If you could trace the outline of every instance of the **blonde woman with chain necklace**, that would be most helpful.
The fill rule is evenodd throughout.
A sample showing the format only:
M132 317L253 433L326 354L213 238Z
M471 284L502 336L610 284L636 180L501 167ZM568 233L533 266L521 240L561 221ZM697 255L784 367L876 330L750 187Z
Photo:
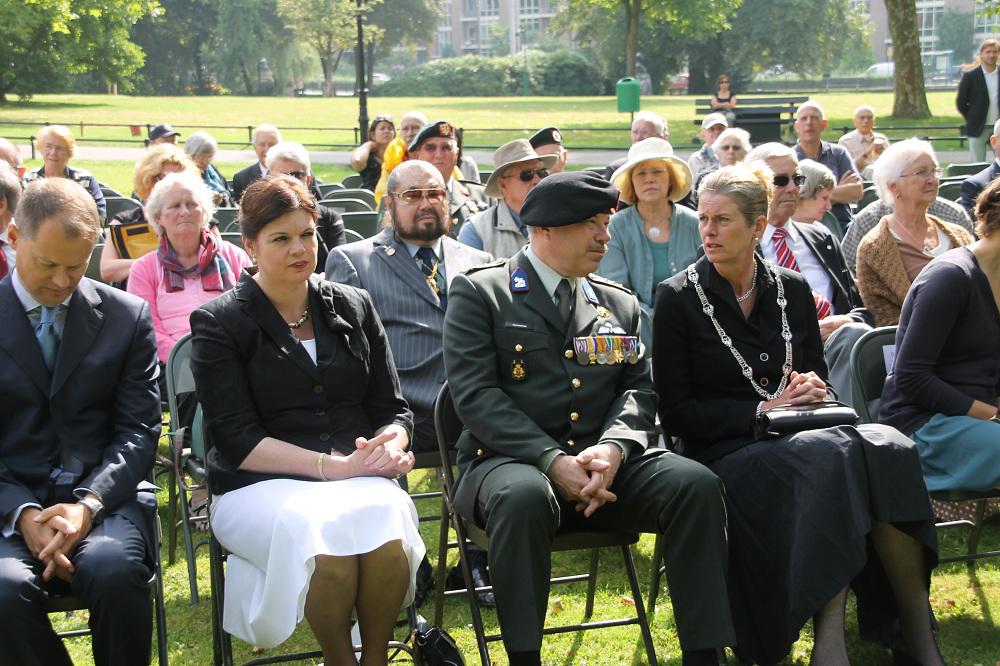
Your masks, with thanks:
M928 592L930 573L938 561L932 515L914 444L891 427L878 425L848 426L802 431L764 440L753 433L760 412L782 405L805 405L827 399L822 343L810 288L801 275L766 262L754 251L766 226L773 174L761 164L725 167L705 178L699 193L699 229L706 255L657 288L653 346L653 370L663 428L680 441L678 452L705 464L725 482L729 533L729 589L739 657L760 664L775 664L787 655L805 623L813 618L815 641L811 664L843 666L849 664L844 633L844 613L848 587L857 595L862 637L895 645L898 662L938 666L944 664L931 631Z

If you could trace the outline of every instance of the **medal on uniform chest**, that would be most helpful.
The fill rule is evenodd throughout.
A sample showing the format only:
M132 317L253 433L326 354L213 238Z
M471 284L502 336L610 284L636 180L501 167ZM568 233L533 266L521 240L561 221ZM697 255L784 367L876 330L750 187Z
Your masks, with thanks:
M598 335L595 340L597 350L596 359L598 363L604 365L608 363L608 359L607 338Z
M526 363L524 359L520 357L513 359L511 366L511 376L514 381L523 381L526 377Z
M596 316L599 318L609 318L610 314L607 308L603 306L599 306L596 310Z
M614 363L618 364L623 363L625 359L622 343L623 343L623 338L617 336L612 339Z

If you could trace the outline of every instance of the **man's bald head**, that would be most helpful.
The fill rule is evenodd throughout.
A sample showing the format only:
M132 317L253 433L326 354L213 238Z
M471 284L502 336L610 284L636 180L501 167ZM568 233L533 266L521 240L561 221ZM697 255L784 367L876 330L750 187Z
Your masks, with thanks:
M23 164L19 148L6 138L0 137L0 159L8 163L13 168L16 173L22 168Z
M425 174L432 176L435 185L445 188L445 183L438 169L428 162L420 160L409 160L399 164L391 173L387 182L387 192L397 192L403 185L404 189L408 182L417 179L424 180L420 177Z

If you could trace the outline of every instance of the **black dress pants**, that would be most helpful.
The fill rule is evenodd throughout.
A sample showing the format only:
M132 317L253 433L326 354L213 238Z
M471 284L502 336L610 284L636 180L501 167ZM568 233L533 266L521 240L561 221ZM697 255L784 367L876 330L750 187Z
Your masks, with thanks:
M110 514L79 544L71 559L76 570L70 584L57 579L44 584L41 575L44 568L31 554L20 534L0 538L0 635L0 666L73 666L63 643L54 632L43 607L49 593L70 594L80 597L89 609L94 661L97 666L133 666L150 663L152 641L152 614L149 581L151 574L147 561L147 548L140 530L126 517L119 514Z

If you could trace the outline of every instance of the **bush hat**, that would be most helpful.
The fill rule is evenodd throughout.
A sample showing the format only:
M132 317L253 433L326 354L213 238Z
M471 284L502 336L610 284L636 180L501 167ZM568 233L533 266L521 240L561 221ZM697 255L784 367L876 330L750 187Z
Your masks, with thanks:
M490 197L497 198L502 197L499 187L499 180L505 176L510 167L524 163L539 160L545 169L551 169L559 159L557 155L548 155L542 156L538 155L527 139L518 139L500 146L494 153L493 160L495 168L485 185L485 194Z

